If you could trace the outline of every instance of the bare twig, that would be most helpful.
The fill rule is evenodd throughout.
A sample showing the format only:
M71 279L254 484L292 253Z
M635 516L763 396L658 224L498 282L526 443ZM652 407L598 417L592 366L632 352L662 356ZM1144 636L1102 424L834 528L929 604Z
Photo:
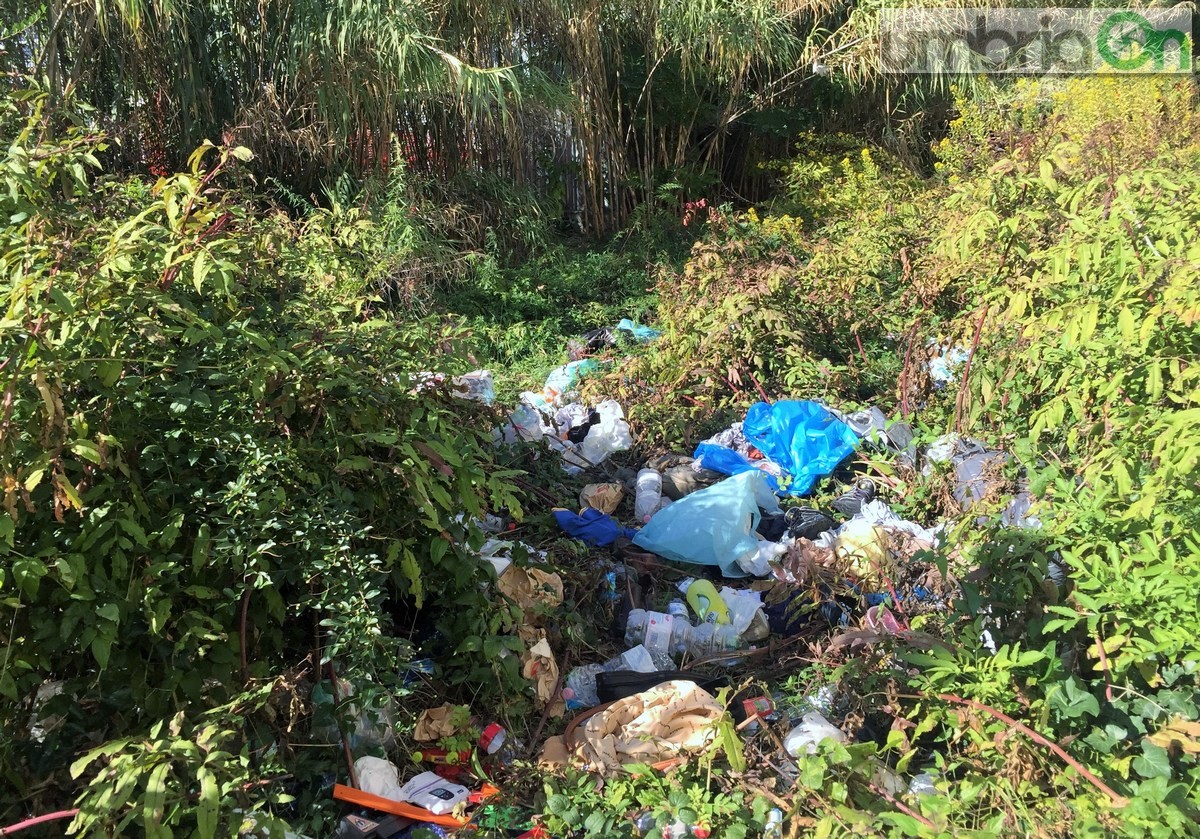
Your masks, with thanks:
M931 821L918 813L897 799L886 790L872 782L867 782L870 788L902 812L920 822L924 825L931 828L936 829L936 825Z
M248 665L247 644L246 636L247 630L247 626L248 606L252 592L252 587L248 586L241 600L240 613L240 621L239 640L241 660L241 673L243 685L249 681Z
M969 377L974 356L980 342L983 325L990 309L990 303L985 306L977 323L971 347L968 354L964 368L963 376L957 399L955 418L955 431L962 434L962 414L969 397Z
M351 783L354 788L359 789L359 782L354 764L353 756L346 736L341 723L340 714L335 713L336 720ZM342 699L334 665L331 659L328 665L328 674L331 684L336 709L340 706Z
M1020 731L1035 742L1049 749L1069 766L1076 770L1081 776L1099 790L1107 795L1118 809L1129 805L1129 800L1118 793L1059 746L1041 734L1015 719L1000 711L977 701L950 694L937 694L936 699L968 707L983 712Z

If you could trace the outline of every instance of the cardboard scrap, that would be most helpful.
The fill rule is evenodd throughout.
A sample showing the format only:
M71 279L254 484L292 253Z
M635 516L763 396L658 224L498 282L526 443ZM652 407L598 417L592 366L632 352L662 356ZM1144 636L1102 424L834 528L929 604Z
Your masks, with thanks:
M581 510L591 507L610 516L617 508L624 495L624 488L618 483L593 483L584 487L579 496Z
M420 742L436 741L446 737L452 736L459 730L452 721L452 715L461 707L447 703L439 707L423 711L417 720L413 735L414 740Z
M551 608L562 604L564 589L561 577L556 573L551 573L535 568L522 568L514 565L508 568L506 572L499 578L498 585L500 592L515 601L521 609L527 611L540 604Z

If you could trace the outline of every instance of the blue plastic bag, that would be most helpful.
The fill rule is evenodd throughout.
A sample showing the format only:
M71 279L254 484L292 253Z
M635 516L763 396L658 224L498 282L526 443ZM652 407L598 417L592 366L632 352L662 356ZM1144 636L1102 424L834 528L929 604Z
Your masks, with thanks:
M769 513L779 512L778 502L763 473L753 469L686 496L657 512L633 539L634 544L668 559L694 564L719 566L725 577L738 578L749 576L738 563L739 559L757 554L758 541L754 534L760 520L760 506Z
M627 318L619 321L615 328L616 330L630 333L635 340L640 343L645 343L653 340L661 336L661 332L653 328L636 323Z
M598 510L589 507L583 510L581 514L577 514L570 510L557 508L552 511L559 526L571 536L593 546L600 547L612 544L620 536L633 537L637 530L620 526L614 519Z
M786 400L770 404L761 401L748 410L742 429L745 437L771 461L781 467L790 479L786 492L791 495L802 495L809 492L817 479L832 472L858 445L859 438L848 426L819 404L811 401ZM703 442L698 446L694 456L701 461L704 468L733 475L761 468L735 451ZM766 481L775 491L780 491L781 483L769 474Z

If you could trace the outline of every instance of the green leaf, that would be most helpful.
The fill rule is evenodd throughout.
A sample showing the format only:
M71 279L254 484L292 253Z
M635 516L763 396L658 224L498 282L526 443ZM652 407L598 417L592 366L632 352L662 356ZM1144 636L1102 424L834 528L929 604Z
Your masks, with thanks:
M406 548L401 563L401 572L408 583L409 593L414 597L414 604L417 609L421 609L423 602L423 588L420 568L412 551Z
M78 510L82 510L83 506L83 502L73 484L62 474L57 474L54 476L56 484L71 506Z
M208 557L208 548L210 540L210 527L206 522L199 527L196 538L192 547L192 571L198 571L205 564Z
M100 669L103 670L107 668L113 644L113 638L104 636L98 635L91 641L90 650Z
M71 445L71 451L75 454L95 464L101 463L101 457L99 449L96 444L88 440L75 440Z
M192 265L192 283L194 288L197 293L201 292L204 280L208 273L209 268L208 259L208 254L206 250L200 249L196 254L195 258Z
M200 797L196 811L199 835L205 839L216 836L220 799L218 784L212 772L201 766L196 773L200 784Z
M1158 777L1170 779L1172 772L1171 762L1167 750L1144 739L1141 745L1143 754L1135 758L1132 763L1132 769L1144 778L1153 778Z
M171 832L162 825L165 807L166 789L166 779L171 767L169 762L164 761L158 764L152 771L148 780L143 805L143 824L147 837L169 839Z

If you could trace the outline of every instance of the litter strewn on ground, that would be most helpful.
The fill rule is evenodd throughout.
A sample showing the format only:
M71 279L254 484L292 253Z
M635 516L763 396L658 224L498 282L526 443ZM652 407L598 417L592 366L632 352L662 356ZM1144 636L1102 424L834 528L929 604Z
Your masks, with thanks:
M768 693L731 695L724 706L715 695L737 685L728 675L773 662L760 654L805 637L825 635L831 650L855 651L889 640L927 649L939 641L914 629L913 616L946 609L958 586L937 564L949 522L916 522L896 513L889 474L855 472L871 457L887 456L914 473L949 475L948 495L964 514L977 515L987 502L1009 499L1002 522L1014 527L1038 527L1029 488L1004 477L1011 463L1007 454L950 434L921 449L909 424L892 420L879 407L847 408L798 399L755 403L738 422L698 443L693 453L611 458L634 447L634 435L620 403L608 399L591 406L579 399L580 382L604 369L592 353L626 342L652 342L657 332L624 320L572 343L569 362L551 372L541 392L527 392L496 436L498 443L538 445L557 455L567 476L587 475L549 511L565 537L580 541L605 574L595 600L613 611L612 632L624 642L615 655L597 656L567 648L551 617L567 600L570 587L548 564L545 550L494 536L477 552L496 572L495 592L515 604L524 622L507 628L520 643L499 655L516 655L534 707L548 720L574 718L565 732L532 744L544 767L573 766L607 776L630 764L662 765L708 747L730 712L742 737L771 726L765 759L785 785L796 780L788 762L852 740L838 686L822 685L801 707L780 708ZM467 803L489 790L485 776L473 778L484 785L472 794L462 765L404 779L396 765L371 757L357 763L361 791L442 817L460 818ZM459 743L468 709L445 705L421 712L413 739L424 742ZM875 782L892 796L937 794L928 772L905 779L880 762ZM966 353L948 345L931 354L930 373L936 382L951 382ZM500 750L430 751L460 764ZM803 497L826 485L840 488L821 506ZM505 525L498 516L473 523L497 535ZM481 376L453 383L483 393ZM659 599L650 603L642 589L648 583Z

